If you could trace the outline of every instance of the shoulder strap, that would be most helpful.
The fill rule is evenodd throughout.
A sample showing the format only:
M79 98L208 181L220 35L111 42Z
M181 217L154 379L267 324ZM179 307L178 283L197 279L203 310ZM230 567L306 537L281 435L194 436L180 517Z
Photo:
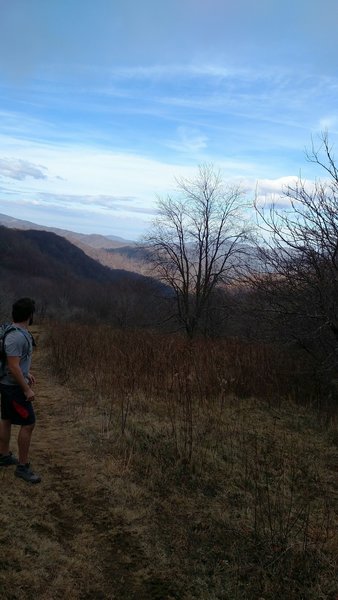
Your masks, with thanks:
M19 328L14 328L21 333L29 344L33 342L31 334L27 331L27 336L26 334L23 330Z

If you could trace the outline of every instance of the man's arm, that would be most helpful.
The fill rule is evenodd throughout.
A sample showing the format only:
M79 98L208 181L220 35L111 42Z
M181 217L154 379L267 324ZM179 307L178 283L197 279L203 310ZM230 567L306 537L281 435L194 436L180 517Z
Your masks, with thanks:
M35 395L34 392L26 381L20 367L20 357L12 356L7 356L7 365L10 372L18 384L22 389L25 395L27 400L33 400Z

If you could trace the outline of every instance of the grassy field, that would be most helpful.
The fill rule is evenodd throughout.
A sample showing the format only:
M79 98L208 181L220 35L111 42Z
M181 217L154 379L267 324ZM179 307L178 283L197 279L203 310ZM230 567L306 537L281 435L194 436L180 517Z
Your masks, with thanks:
M296 405L294 391L301 374L284 358L280 363L272 348L240 345L238 341L188 343L182 338L135 332L116 332L103 328L67 325L48 328L48 336L41 335L35 363L38 371L37 404L39 423L32 449L32 459L44 478L41 486L32 487L14 479L11 472L0 473L2 498L1 525L0 598L87 599L220 600L335 600L338 596L337 553L338 434L334 416L305 397Z

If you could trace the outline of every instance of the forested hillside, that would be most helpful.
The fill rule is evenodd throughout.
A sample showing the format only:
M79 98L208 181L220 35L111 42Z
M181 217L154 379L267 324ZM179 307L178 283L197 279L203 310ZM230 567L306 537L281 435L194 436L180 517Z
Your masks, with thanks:
M87 319L115 318L120 325L146 322L151 324L157 310L154 304L158 305L162 296L167 294L165 287L149 277L121 269L111 269L100 264L64 238L50 232L30 230L17 230L0 227L0 251L1 255L0 272L2 284L0 300L3 314L9 311L11 298L30 295L38 298L39 312L54 314L60 311L60 318L76 314Z

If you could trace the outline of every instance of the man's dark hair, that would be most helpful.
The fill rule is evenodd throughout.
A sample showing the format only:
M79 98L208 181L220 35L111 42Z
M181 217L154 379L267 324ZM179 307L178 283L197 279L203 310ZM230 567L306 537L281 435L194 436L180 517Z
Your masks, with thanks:
M12 307L12 314L13 322L19 323L28 320L34 314L35 308L35 301L29 298L21 298L14 303Z

